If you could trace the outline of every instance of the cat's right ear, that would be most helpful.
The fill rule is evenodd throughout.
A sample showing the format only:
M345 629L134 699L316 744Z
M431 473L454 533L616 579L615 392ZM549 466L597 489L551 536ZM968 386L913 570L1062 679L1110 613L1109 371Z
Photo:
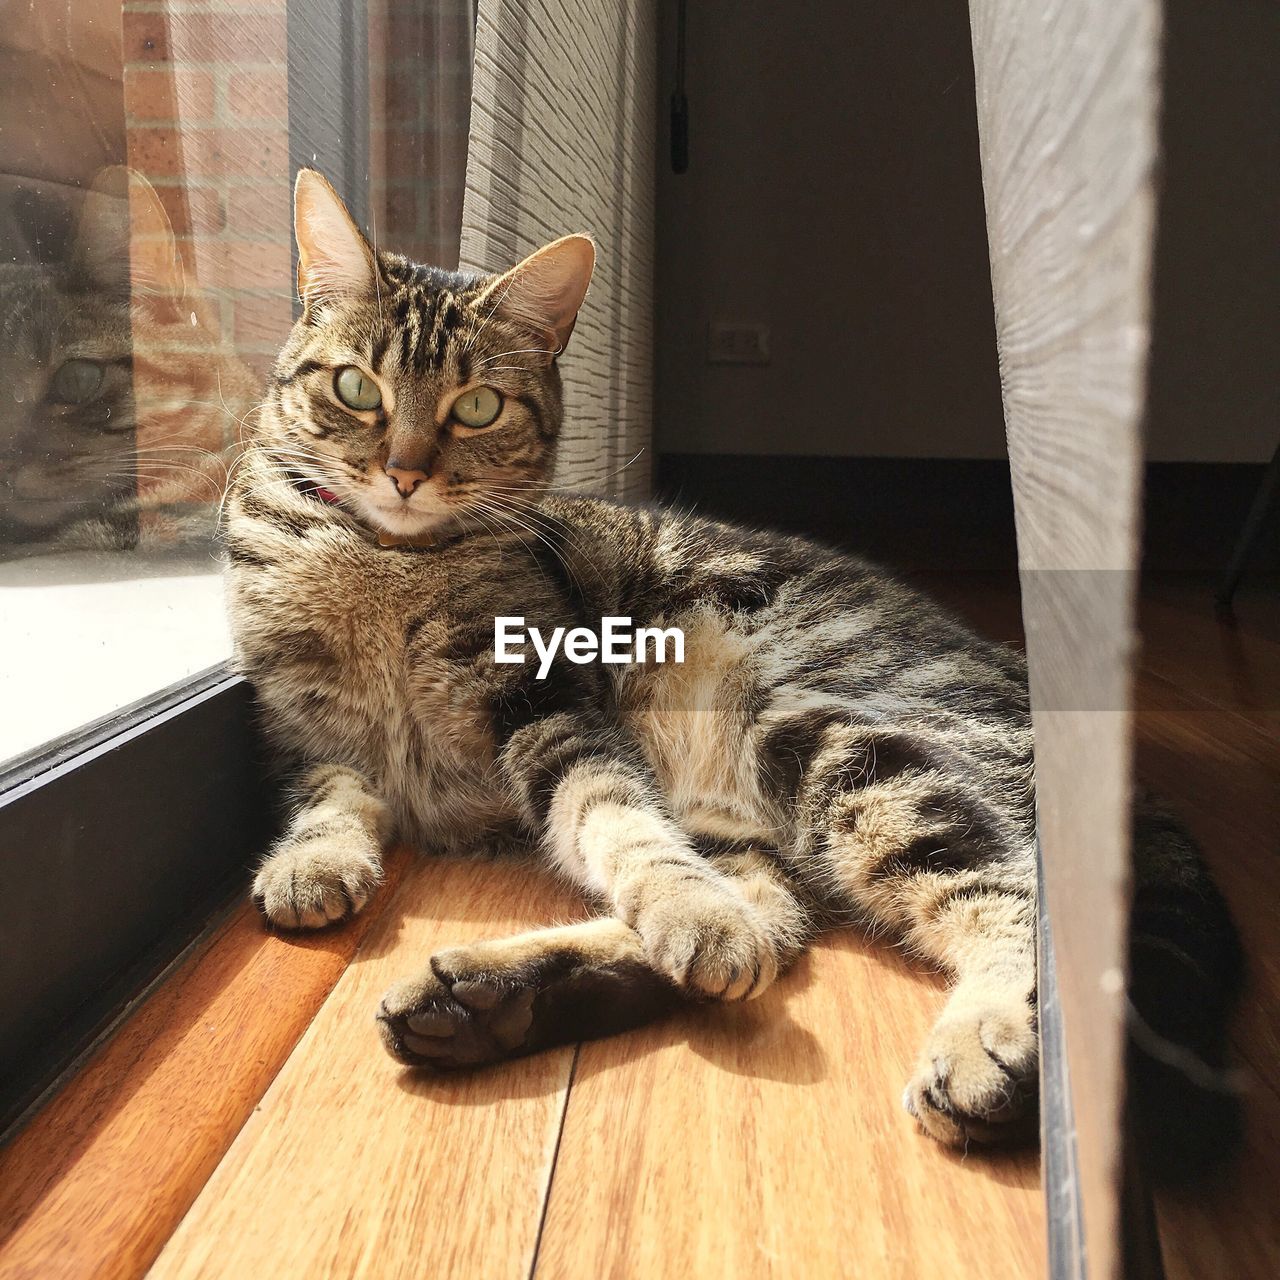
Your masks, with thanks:
M552 361L563 352L575 327L577 317L591 280L596 257L593 242L586 235L568 235L538 250L509 271L493 280L477 300L482 308L490 298L494 298L493 311L513 322L523 325L549 344L547 354Z
M89 287L165 310L181 303L185 290L184 271L169 218L154 188L141 174L123 165L112 165L98 171L85 195L69 260L75 280L82 287Z
M294 224L298 250L298 292L307 311L326 300L363 296L374 292L376 268L372 249L330 183L316 170L301 169L295 183Z

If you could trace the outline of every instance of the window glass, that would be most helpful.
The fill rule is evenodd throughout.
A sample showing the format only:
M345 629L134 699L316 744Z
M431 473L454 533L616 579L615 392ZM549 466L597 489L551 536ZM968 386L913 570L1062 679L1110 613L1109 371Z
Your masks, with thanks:
M0 31L0 323L0 764L229 658L216 535L221 496L274 356L295 314L289 199L294 171L305 163L323 168L379 240L443 265L455 265L466 159L473 25L470 0L126 0L68 0L67 4L16 6Z

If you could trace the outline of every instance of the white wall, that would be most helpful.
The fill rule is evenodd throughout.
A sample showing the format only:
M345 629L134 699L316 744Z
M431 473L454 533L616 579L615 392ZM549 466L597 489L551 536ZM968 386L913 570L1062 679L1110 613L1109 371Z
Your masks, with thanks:
M698 0L688 5L689 172L678 177L670 171L665 124L674 68L674 2L664 0L659 66L657 431L659 450L718 453L994 457L1004 452L966 10L962 4L915 0L911 4ZM772 331L772 363L765 367L706 364L706 327L711 319L768 323Z
M1276 358L1280 347L1280 238L1275 214L1280 201L1280 101L1275 70L1280 57L1280 7L1271 0L1239 0L1226 4L1206 4L1201 0L1165 0L1163 5L1161 146L1147 436L1148 456L1162 460L1264 461L1280 440L1280 383Z
M657 246L657 449L668 452L1001 458L1005 454L978 153L968 14L955 0L872 3L860 0L694 0L688 6L688 91L691 115L690 170L671 174L665 130L674 63L674 0L661 0ZM1207 7L1192 0L1167 0L1162 155L1147 456L1160 461L1262 461L1275 447L1280 411L1274 365L1280 304L1280 261L1274 228L1280 101L1272 86L1280 8L1256 2ZM707 364L705 327L712 318L770 324L773 362L763 367Z

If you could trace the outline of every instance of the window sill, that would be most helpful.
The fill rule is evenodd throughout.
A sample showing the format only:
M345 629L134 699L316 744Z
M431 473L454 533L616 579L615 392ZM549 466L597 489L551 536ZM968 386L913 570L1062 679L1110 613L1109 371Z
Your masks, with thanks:
M206 551L196 554L151 557L128 553L62 553L0 563L0 613L5 619L0 648L0 765L227 660L231 650L219 563Z

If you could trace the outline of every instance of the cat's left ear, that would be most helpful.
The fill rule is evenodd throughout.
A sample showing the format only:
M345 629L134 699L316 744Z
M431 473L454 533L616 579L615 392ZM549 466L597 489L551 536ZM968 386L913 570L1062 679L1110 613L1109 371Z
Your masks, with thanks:
M563 352L573 331L579 311L590 283L595 261L595 247L586 235L568 235L540 249L494 281L481 297L480 305L492 299L495 313L546 336L553 347L553 357Z
M307 310L325 299L370 295L374 292L376 268L372 249L331 184L316 170L302 169L298 174L295 187L294 216L298 253L298 291Z

